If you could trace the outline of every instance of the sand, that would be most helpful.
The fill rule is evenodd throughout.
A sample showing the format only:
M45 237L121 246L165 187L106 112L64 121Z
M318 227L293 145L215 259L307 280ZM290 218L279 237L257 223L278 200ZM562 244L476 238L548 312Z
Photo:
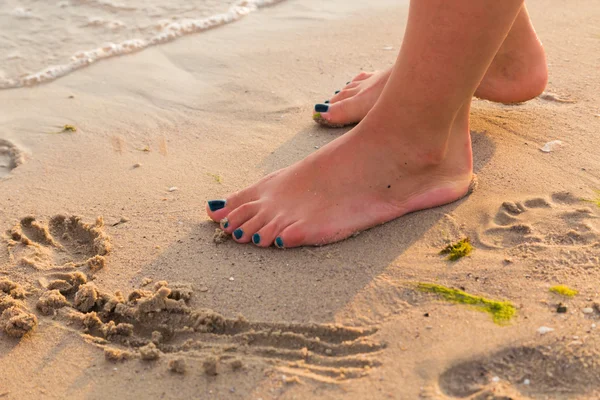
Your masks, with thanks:
M599 283L600 273L600 157L600 83L597 78L600 6L591 0L574 0L568 7L556 0L530 1L530 13L548 52L550 80L546 94L525 104L508 106L474 100L471 125L478 189L454 204L409 215L332 246L286 250L262 249L222 239L203 211L206 198L219 198L305 156L350 129L326 129L312 121L312 104L322 101L361 70L383 69L393 62L406 20L406 4L388 1L368 6L340 1L289 1L261 10L233 24L125 56L102 61L44 85L0 91L0 293L0 397L8 399L116 398L287 399L591 399L600 397ZM516 316L499 324L489 313L419 290L419 283L436 284L516 307ZM448 245L468 237L474 249L470 255L451 262L438 253ZM571 298L549 290L559 283L579 291ZM540 150L545 143L558 139L564 144L548 154ZM65 124L75 126L76 132L61 132Z

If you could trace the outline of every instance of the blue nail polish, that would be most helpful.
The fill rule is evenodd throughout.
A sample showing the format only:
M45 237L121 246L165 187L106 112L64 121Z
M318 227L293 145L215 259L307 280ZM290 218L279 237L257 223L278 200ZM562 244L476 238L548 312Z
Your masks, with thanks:
M325 104L316 104L315 107L315 112L319 112L324 113L328 111L329 107L329 105Z
M240 227L233 232L234 237L238 240L243 236L243 231Z
M252 242L257 245L260 243L261 238L259 233L255 233L252 237Z
M329 100L325 100L324 103L324 104L328 104L331 102Z
M227 229L229 226L229 221L225 221L222 226L223 226L223 229Z
M345 84L347 85L351 83L351 81L349 81Z
M340 90L338 90L333 93L336 94L340 93Z
M284 244L282 239L281 237L277 237L275 241L275 243L276 247L280 248L284 248Z
M226 203L226 200L209 200L208 203L209 209L214 212L215 211L219 210L225 207Z

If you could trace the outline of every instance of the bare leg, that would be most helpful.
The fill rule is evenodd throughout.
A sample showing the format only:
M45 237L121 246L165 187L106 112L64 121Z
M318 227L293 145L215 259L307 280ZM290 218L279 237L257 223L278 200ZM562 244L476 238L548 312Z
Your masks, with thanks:
M526 7L523 6L512 27L475 93L476 97L502 103L515 103L527 101L541 94L547 83L548 73L544 49L536 34L528 13ZM358 75L337 94L330 99L328 113L321 113L319 120L325 123L344 125L355 123L363 119L376 102L391 73L391 68L385 71L375 72L363 72ZM320 111L326 107L319 106Z
M391 220L409 212L453 202L466 194L472 177L472 162L468 118L471 98L507 35L522 5L523 0L412 0L404 42L390 77L376 104L363 121L346 135L338 138L298 163L270 175L250 187L230 196L225 201L213 200L206 206L211 219L221 222L239 243L252 242L261 246L292 247L328 243L343 239L354 233Z

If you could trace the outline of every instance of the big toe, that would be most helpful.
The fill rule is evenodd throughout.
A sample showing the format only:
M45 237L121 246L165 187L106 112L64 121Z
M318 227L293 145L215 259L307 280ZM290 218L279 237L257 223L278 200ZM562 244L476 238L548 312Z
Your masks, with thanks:
M258 198L255 187L251 187L231 195L224 199L215 199L207 201L206 207L206 211L209 217L215 222L219 222L233 211L245 204L253 202Z
M365 116L368 111L363 108L360 101L355 101L355 97L351 97L332 104L317 104L315 107L315 113L313 118L318 122L324 125L335 126L340 126L352 124L360 122Z

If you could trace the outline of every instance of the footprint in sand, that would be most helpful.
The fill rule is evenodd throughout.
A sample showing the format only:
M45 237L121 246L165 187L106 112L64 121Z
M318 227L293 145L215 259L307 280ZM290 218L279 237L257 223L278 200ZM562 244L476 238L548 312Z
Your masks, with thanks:
M61 271L85 268L93 272L102 268L105 262L104 257L111 249L109 237L103 232L103 222L100 217L95 224L84 223L80 217L72 216L56 215L50 219L48 223L39 221L33 216L27 216L7 232L8 242L8 250L11 261L16 265L29 267L39 271Z
M14 169L20 165L24 162L24 157L20 149L13 144L9 141L4 139L0 139L0 179L6 176Z
M266 363L287 376L331 383L366 375L370 369L379 365L377 355L386 346L371 337L378 329L371 328L365 329L323 324L293 324L281 322L252 322L242 318L227 318L213 310L192 308L190 304L194 292L191 285L160 281L149 287L149 279L143 287L128 294L102 292L92 281L93 275L105 265L104 255L110 251L110 239L104 232L101 218L94 224L86 224L78 217L53 216L47 224L27 216L7 232L9 253L15 267L9 272L36 287L36 299L13 289L7 284L5 293L0 293L0 300L7 299L4 309L14 304L10 290L22 297L19 316L7 312L5 326L14 326L16 317L34 317L27 309L36 309L41 318L51 315L53 323L61 323L65 329L80 333L86 340L103 349L108 360L119 361L136 358L148 361L164 360L171 370L182 373L187 365L196 364L208 374L212 375L242 368L246 365Z
M569 399L597 390L600 386L600 366L595 360L593 355L588 353L585 346L566 349L563 343L555 343L551 346L526 346L509 348L488 356L459 363L446 370L439 378L438 382L440 391L449 397L473 400L495 400L540 398Z
M562 268L569 268L572 273L598 267L600 263L600 214L597 208L569 193L561 192L552 194L549 198L531 198L521 202L504 202L490 224L478 233L480 246L492 249L502 249L512 256L527 259L542 261L546 270Z

